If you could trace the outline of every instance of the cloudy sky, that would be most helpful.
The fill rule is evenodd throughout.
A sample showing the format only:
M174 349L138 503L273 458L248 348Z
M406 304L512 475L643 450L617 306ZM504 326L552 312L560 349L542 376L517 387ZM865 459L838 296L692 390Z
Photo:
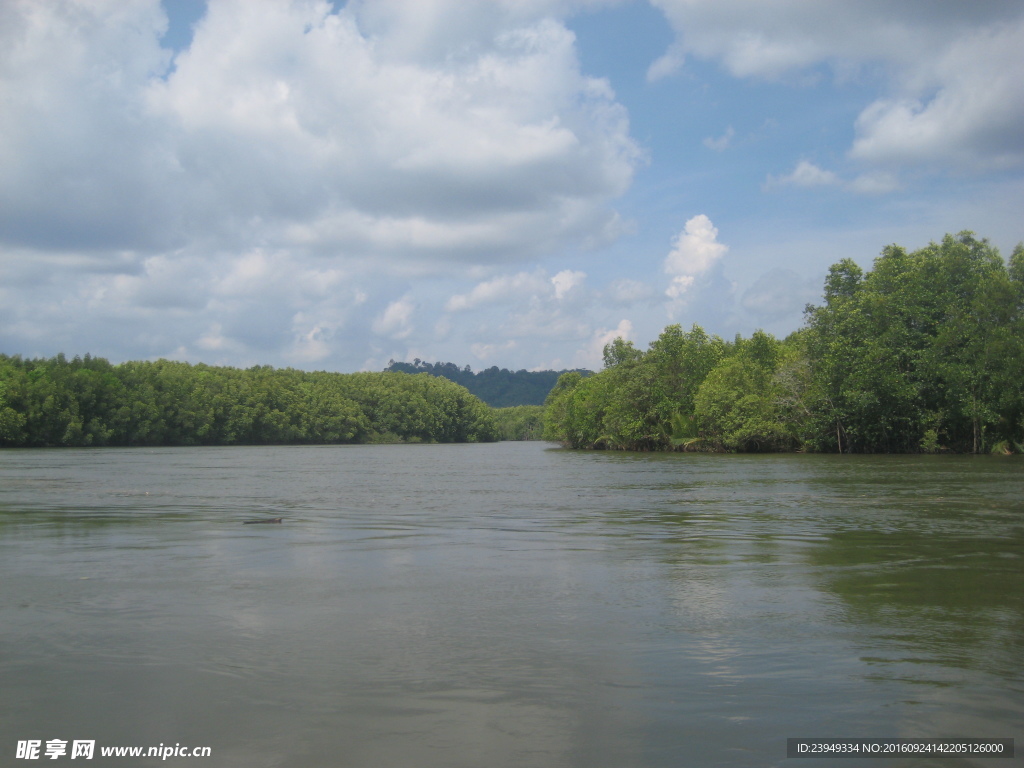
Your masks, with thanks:
M762 328L782 337L798 327L830 264L849 256L866 267L888 242L918 248L948 232L972 229L1008 254L1024 232L1024 3L1008 0L367 0L0 0L0 352L28 356L92 353L116 361L163 358L241 366L260 364L341 371L380 370L391 358L532 369L600 366L602 345L619 334L644 347L669 323L698 324L725 337Z

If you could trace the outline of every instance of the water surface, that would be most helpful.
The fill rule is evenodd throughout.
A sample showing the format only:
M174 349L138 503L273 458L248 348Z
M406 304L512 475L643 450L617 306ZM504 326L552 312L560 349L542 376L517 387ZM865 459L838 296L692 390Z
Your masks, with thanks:
M214 766L489 766L615 766L818 766L836 761L786 760L786 737L1013 737L1024 748L1024 464L1016 457L702 456L568 452L540 444L0 451L0 753L12 759L19 739L94 739L100 745L186 744L212 747L212 758L166 761ZM1022 765L1018 760L843 760L840 766ZM91 765L157 764L158 760L100 759ZM282 525L242 525L243 520L280 516Z

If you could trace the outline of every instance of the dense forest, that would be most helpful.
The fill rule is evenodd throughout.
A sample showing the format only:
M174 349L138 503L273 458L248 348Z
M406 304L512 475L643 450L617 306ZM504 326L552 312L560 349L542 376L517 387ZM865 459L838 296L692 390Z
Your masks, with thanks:
M433 376L390 373L344 374L255 367L245 370L165 361L112 364L102 358L84 357L27 360L0 355L0 446L98 446L404 442L470 442L498 440L499 432L492 410L461 386Z
M486 403L496 408L532 405L540 406L561 375L568 371L531 371L521 370L514 372L493 367L474 373L468 364L463 369L453 363L431 363L415 359L413 363L390 361L387 372L424 373L445 378L464 387ZM591 371L579 370L580 375L590 375Z
M523 405L517 406L493 409L493 414L496 422L500 441L519 441L542 440L544 432L544 405Z
M605 348L605 369L589 379L570 372L561 377L547 399L544 436L572 447L638 450L693 450L873 452L1024 452L1024 246L1018 245L1007 264L988 242L966 231L911 253L896 245L886 247L867 274L849 259L830 267L821 306L807 306L805 327L781 341L762 331L731 341L708 335L697 324L688 332L671 325L644 352L619 339Z

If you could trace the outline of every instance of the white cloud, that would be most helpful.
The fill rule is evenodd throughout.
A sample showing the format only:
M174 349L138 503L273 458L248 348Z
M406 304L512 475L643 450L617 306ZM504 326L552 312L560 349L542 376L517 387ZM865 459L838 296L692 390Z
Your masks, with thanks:
M696 278L691 275L677 275L672 278L669 287L665 290L666 295L672 299L681 299L691 288L695 282Z
M762 189L766 190L788 186L804 188L811 188L827 186L836 186L859 195L879 195L888 194L901 189L902 185L897 174L884 170L869 171L858 175L851 181L846 181L832 171L823 169L807 160L801 160L790 174L775 176L769 174Z
M229 346L229 341L223 334L220 324L214 323L209 330L200 337L196 342L196 346L203 350L210 351L219 351L224 349Z
M376 41L383 57L422 62L435 62L456 56L470 55L503 30L546 17L559 18L578 12L613 5L624 0L349 0L349 4L367 36Z
M696 278L709 270L728 250L727 246L717 242L718 231L706 215L700 214L686 221L684 229L673 241L672 248L664 263L664 270L672 279L666 293L670 298L678 299L693 285Z
M956 166L988 170L1019 166L1024 160L1024 88L1024 44L1024 18L1015 23L971 31L953 42L930 61L929 71L911 71L901 95L877 100L861 113L856 123L857 134L850 156L877 164L915 164L933 162L939 157Z
M550 291L550 284L541 274L521 272L514 275L504 275L477 284L469 293L452 296L447 302L445 307L446 311L455 312L471 309L483 305L506 301L518 297L533 295Z
M243 2L223 0L214 4L165 86L153 86L153 101L186 131L185 151L194 166L225 165L238 171L227 184L212 188L211 205L227 203L253 214L293 224L289 232L322 244L335 244L386 253L411 250L440 259L449 253L487 258L487 253L522 247L524 231L554 241L578 236L611 215L605 204L629 186L636 151L628 135L627 117L604 82L580 75L572 34L559 23L544 19L496 32L469 55L426 61L396 56L407 48L363 36L356 11L328 12L328 6L315 3Z
M580 271L564 270L551 277L551 282L554 287L554 295L557 300L561 300L575 288L583 284L586 278L586 274Z
M444 261L447 255L486 260L533 245L538 251L580 239L616 220L608 203L628 188L639 153L629 134L628 118L606 82L581 74L572 33L562 23L537 13L503 11L490 25L481 22L444 56L421 55L434 43L367 36L359 26L376 6L353 4L333 14L330 4L311 0L212 0L190 43L173 61L157 44L166 22L157 0L124 3L68 1L6 5L0 73L6 108L0 116L0 222L8 236L44 249L52 239L150 247L205 238L313 248L345 248L386 255L400 250ZM459 12L458 4L440 2L416 14L448 18ZM476 4L470 18L487 17L486 4ZM400 4L403 14L427 4ZM411 29L403 23L394 28L400 37Z
M330 336L329 330L315 324L313 327L297 334L288 353L290 359L299 364L315 363L328 357L331 353ZM296 317L295 325L302 325L306 319L300 315Z
M124 3L102 0L91 3L69 1L38 3L24 1L0 4L0 156L0 245L20 244L47 250L69 247L94 249L112 246L128 248L167 241L169 221L163 210L175 165L173 158L153 143L161 138L160 127L150 124L142 89L165 72L171 58L157 43L167 23L157 0Z
M450 312L460 312L478 308L515 302L519 307L524 305L552 312L561 312L559 305L581 293L587 276L584 272L564 269L548 279L543 269L532 272L521 272L509 275L502 275L477 283L468 293L452 295L445 304L445 311Z
M768 175L762 189L767 191L779 187L788 187L813 188L827 186L834 186L859 195L885 195L899 190L903 187L899 177L895 172L880 169L859 174L850 181L846 181L834 172L820 167L806 160L800 160L791 173L780 176Z
M651 288L637 281L618 281L606 290L589 286L586 273L566 268L550 276L543 268L534 271L499 275L478 282L467 291L450 296L444 306L444 322L434 326L436 332L433 340L421 339L417 342L421 349L435 348L442 335L446 344L456 344L471 350L478 359L489 362L504 354L504 364L536 367L539 360L556 361L572 360L571 365L593 365L591 350L596 328L607 329L610 314L623 311L613 306L625 307L631 302L651 297ZM607 296L620 290L628 301L611 303Z
M618 237L625 227L611 204L629 188L641 152L629 134L629 117L606 81L581 73L574 35L559 18L602 0L354 0L342 6L317 0L211 0L187 47L175 54L159 46L168 23L159 0L56 0L44 3L19 0L0 3L0 294L0 342L8 349L49 354L62 347L120 358L218 354L223 361L334 362L370 359L370 334L428 344L424 328L446 330L439 317L420 318L444 301L391 284L396 276L445 282L451 312L510 299L539 300L530 317L560 318L550 304L586 296L583 272L538 270L467 286L466 278L555 253L598 246Z
M790 174L779 177L768 176L767 186L781 185L785 186L789 185L801 187L811 187L837 185L841 183L840 179L834 172L823 169L807 160L801 160Z
M866 106L856 123L856 136L850 152L852 158L880 166L919 164L938 169L954 167L984 171L1024 164L1024 78L1019 77L1024 68L1024 6L1015 0L984 2L891 3L886 0L777 0L768 4L759 0L651 0L665 15L676 31L676 40L648 74L663 76L679 68L685 56L720 61L733 76L774 80L788 78L804 82L820 74L821 65L829 66L837 79L881 79L887 93Z
M634 330L632 322L627 319L622 319L614 329L598 329L594 331L587 346L579 350L574 358L573 367L597 370L603 366L603 351L605 346L617 338L621 338L626 341L632 341Z
M403 339L409 336L413 330L411 319L416 307L407 296L388 304L385 310L374 322L372 326L374 333L394 339Z
M647 82L654 82L677 73L683 66L685 62L685 54L680 46L672 45L666 53L654 61L649 67L646 74Z
M713 269L730 248L718 242L718 230L708 217L702 213L688 220L685 226L672 243L672 248L665 260L665 272L672 278L664 294L670 298L667 307L670 319L674 321L679 313L685 306L693 304L695 298L699 300L694 286L709 287L708 277Z
M691 84L707 96L703 115L639 99L646 131L658 149L645 188L622 204L639 219L636 231L612 209L644 159L630 135L628 115L606 80L581 72L577 41L564 19L601 0L212 0L189 45L176 53L159 48L172 0L0 0L0 351L30 355L88 351L118 360L170 356L236 365L297 364L348 369L407 354L466 362L472 348L521 367L592 354L590 343L629 316L643 339L656 335L663 305L719 332L743 330L732 322L772 308L752 292L743 306L723 267L725 248L707 217L695 217L659 259L657 221L693 197L681 187L699 183L710 207L727 196L748 221L729 224L730 241L746 272L762 259L792 255L792 223L830 214L813 205L804 217L782 209L807 197L778 195L759 212L736 182L751 156L664 152L665 130L649 120L679 120L678 134L718 152L735 146L738 110L766 109L765 90L721 89L715 77ZM899 202L912 217L889 206L884 216L917 221L907 238L872 219L870 242L924 242L947 228L968 226L1008 244L1016 243L1016 177L931 204L917 196L931 169L1009 168L1021 158L1020 6L1019 2L901 4L829 0L652 0L672 22L678 37L648 74L654 80L700 60L717 62L735 76L818 84L791 102L797 110L822 95L821 123L800 134L815 141L775 160L789 122L781 114L746 114L744 124L766 126L741 143L783 172L773 183L878 196L907 186ZM850 156L836 159L835 137L850 133ZM833 115L861 112L859 123L838 129ZM863 198L845 219L881 208ZM599 30L611 15L580 26L582 36ZM589 254L626 234L621 249ZM830 89L829 71L850 88ZM816 248L801 269L826 252Z

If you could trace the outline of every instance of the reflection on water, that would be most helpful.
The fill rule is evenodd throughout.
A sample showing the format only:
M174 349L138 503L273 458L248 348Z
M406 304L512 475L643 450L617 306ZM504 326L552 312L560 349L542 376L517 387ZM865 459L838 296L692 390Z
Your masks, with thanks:
M783 765L787 736L1024 737L1024 579L1024 465L1016 458L648 455L565 452L538 443L482 446L386 446L1 452L0 460L0 752L25 739L95 739L98 745L207 744L214 752L203 764L233 766L578 766ZM282 526L244 526L243 519L285 516ZM916 760L893 765L967 765L971 762Z

